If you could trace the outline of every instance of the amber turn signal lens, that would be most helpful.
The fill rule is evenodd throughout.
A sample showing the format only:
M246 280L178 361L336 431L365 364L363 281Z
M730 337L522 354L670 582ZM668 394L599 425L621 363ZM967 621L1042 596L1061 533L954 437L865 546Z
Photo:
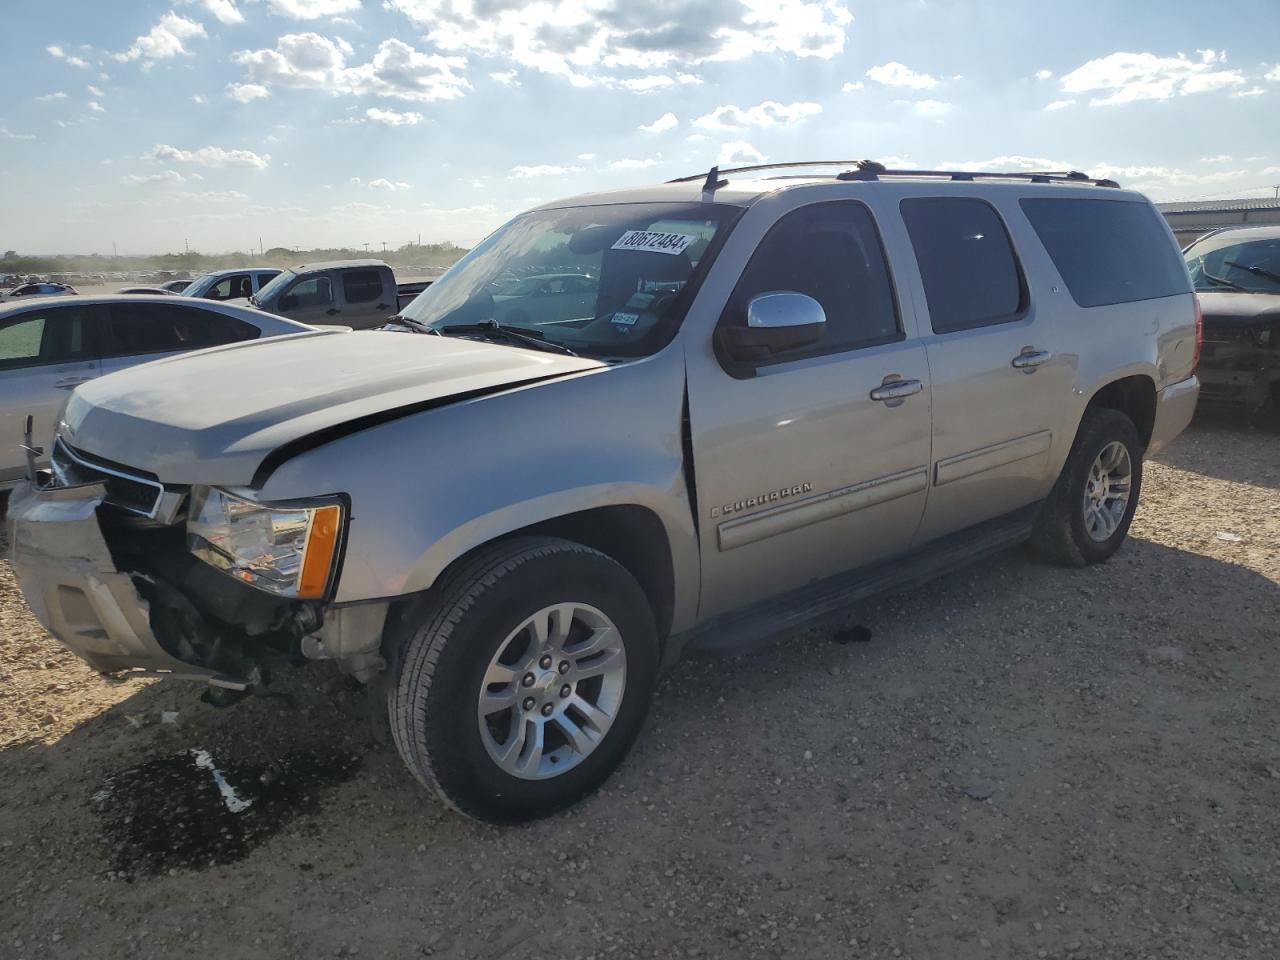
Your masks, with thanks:
M341 507L333 505L314 508L303 557L297 593L299 599L321 599L327 587L335 558L341 521Z

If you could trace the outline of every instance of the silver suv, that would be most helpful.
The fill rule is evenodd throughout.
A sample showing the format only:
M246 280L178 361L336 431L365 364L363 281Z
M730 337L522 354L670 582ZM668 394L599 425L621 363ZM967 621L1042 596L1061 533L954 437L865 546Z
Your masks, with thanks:
M610 775L640 730L661 663L691 641L724 647L844 615L860 599L1029 539L1045 557L1071 566L1106 561L1122 544L1138 501L1144 460L1187 426L1197 399L1197 306L1172 233L1145 197L1075 174L986 174L891 171L866 161L774 177L771 167L716 171L657 187L578 198L529 211L495 232L402 311L395 331L332 333L203 351L90 382L72 394L53 456L53 473L15 491L9 514L14 569L31 607L51 632L96 668L203 679L226 700L265 683L273 666L299 657L331 661L384 695L396 744L413 774L463 814L500 823L542 816L576 801ZM594 295L532 303L546 275L583 277ZM526 324L509 323L527 295Z

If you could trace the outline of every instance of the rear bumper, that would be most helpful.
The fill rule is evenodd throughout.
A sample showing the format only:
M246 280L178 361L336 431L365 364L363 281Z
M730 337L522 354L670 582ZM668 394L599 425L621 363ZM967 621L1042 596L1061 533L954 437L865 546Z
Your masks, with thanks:
M1157 396L1155 420L1147 453L1152 456L1157 453L1180 434L1190 423L1194 413L1200 390L1200 381L1194 375L1184 380L1167 386Z
M11 494L7 520L13 570L21 591L38 620L59 642L101 672L111 673L127 670L223 682L240 688L244 683L178 660L163 649L152 631L149 605L138 593L131 576L116 570L95 513L105 494L101 484L40 490L24 480Z

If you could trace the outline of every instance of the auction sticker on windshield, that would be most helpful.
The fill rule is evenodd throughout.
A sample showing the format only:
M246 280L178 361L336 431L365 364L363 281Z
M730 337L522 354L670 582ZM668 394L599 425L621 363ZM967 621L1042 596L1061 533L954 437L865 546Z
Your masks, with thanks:
M697 238L693 236L681 234L633 230L625 233L614 243L612 249L617 250L634 250L679 255Z

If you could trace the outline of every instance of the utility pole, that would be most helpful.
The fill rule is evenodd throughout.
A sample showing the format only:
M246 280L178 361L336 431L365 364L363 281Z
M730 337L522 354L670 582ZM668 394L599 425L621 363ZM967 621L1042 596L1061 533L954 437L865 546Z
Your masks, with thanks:
M368 242L364 242L363 245L366 253L368 252L369 244Z
M1280 184L1272 185L1275 192L1275 198L1280 200Z
M387 245L386 241L382 241L382 250L385 255L386 252Z
M184 251L189 254L189 243L187 238L184 238Z
M263 237L259 236L259 250L260 256L264 252L262 238Z

